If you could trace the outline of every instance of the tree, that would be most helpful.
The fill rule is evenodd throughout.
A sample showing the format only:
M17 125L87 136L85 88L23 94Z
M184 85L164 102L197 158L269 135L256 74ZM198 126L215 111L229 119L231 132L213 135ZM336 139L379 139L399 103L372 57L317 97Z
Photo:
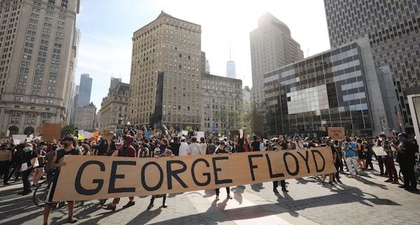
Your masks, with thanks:
M61 128L61 137L62 137L66 135L74 135L74 133L77 128L77 127L74 126L74 124L71 124L67 125Z
M266 112L262 111L257 109L255 105L252 105L249 117L250 117L250 123L251 131L253 132L248 131L249 134L253 133L258 136L261 137L267 136L266 135L265 120ZM266 107L261 107L264 108Z

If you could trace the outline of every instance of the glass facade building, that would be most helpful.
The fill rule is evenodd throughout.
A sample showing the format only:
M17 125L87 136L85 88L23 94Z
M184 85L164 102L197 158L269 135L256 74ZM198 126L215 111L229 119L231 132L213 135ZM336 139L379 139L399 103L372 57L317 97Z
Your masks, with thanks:
M420 69L420 53L419 49L420 45L420 1L412 0L394 1L336 0L324 0L325 9L330 41L331 47L334 48L341 45L363 37L368 37L372 50L373 59L375 64L380 67L384 67L388 66L393 77L394 91L398 98L399 104L396 109L391 108L392 112L398 111L401 115L402 121L402 130L410 134L414 133L412 119L407 101L406 90L414 87L419 89Z
M384 112L383 104L372 106L369 93L369 87L373 85L380 88L376 78L376 84L368 84L368 76L377 76L373 64L365 66L364 53L357 41L340 47L280 68L264 75L264 88L266 100L268 107L268 133L272 135L292 135L297 133L312 137L318 137L326 135L326 127L344 127L348 135L371 136L378 130L382 130L382 126L376 125L372 116L375 107L378 112ZM379 94L379 98L377 102L383 102Z

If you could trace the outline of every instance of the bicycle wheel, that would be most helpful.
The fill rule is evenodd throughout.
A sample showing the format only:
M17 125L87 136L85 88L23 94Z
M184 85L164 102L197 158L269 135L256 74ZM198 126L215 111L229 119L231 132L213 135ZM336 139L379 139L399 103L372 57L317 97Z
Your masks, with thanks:
M48 182L44 181L45 182L40 183L36 188L33 195L33 201L35 205L39 207L43 207L45 205L45 201L48 193L48 186L49 188Z

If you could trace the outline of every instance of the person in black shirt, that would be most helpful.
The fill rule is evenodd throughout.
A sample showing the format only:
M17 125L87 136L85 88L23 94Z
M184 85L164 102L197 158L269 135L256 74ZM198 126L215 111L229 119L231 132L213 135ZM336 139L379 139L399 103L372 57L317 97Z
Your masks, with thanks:
M410 191L418 191L417 186L417 182L414 171L414 168L416 156L415 155L418 151L418 145L408 140L408 135L405 133L400 133L398 136L398 140L400 144L398 146L391 142L391 146L395 148L398 152L399 156L399 162L404 179L404 184L400 186L400 187Z
M52 200L55 191L58 178L59 174L59 169L67 164L63 160L64 156L69 155L82 155L82 152L78 149L73 146L77 143L74 137L66 136L61 140L65 148L60 148L56 149L55 154L52 159L51 167L56 170L52 181L50 190L47 195L45 202L44 211L44 220L43 225L47 225L49 216L53 207L54 202ZM77 219L73 217L73 213L74 203L73 201L68 201L68 216L67 223L76 223Z
M30 183L29 178L35 166L35 159L37 164L38 163L37 158L38 156L33 148L33 145L30 143L26 143L22 154L22 165L21 170L22 170L23 191L17 194L22 195L26 195L32 192Z
M179 149L181 144L178 137L174 137L173 140L173 141L170 145L170 149L175 156L179 156Z
M276 142L276 144L272 150L274 151L285 150L287 149L287 144L284 148L281 144L283 141L283 139L277 139ZM284 179L280 180L280 182L283 192L289 192L286 187L286 183ZM273 191L275 194L279 194L278 189L277 191L278 184L278 180L274 181L273 182Z
M214 154L232 154L230 153L225 150L226 144L226 143L222 141L219 145L214 152ZM216 200L219 200L220 188L216 188L215 190L216 194ZM229 199L233 199L232 198L230 195L230 187L226 187L227 194L227 198Z
M253 139L254 139L251 143L251 151L260 151L260 138L258 136L254 136Z

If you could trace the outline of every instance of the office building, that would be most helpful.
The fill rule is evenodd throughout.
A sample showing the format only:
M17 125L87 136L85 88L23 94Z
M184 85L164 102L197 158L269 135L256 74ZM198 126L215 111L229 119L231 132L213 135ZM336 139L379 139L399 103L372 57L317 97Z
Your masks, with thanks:
M76 114L77 102L75 102L76 98L76 91L75 76L75 72L77 67L78 55L78 51L80 40L81 33L79 29L76 28L74 35L72 50L73 59L70 61L71 71L69 71L71 78L69 86L70 86L69 90L70 90L68 98L67 115L67 124L74 124L75 114Z
M203 109L201 131L205 131L208 134L212 132L228 136L231 131L241 129L241 120L240 120L243 107L242 80L219 76L208 74L202 74L202 83L203 91L202 89Z
M258 21L258 27L250 33L251 56L252 74L252 99L254 103L259 104L263 103L264 99L264 93L263 89L264 81L264 74L268 72L297 61L303 59L303 52L300 48L300 46L291 36L290 29L282 22L269 13L265 13Z
M100 115L99 130L113 130L128 123L127 119L129 95L129 84L122 83L120 78L118 83L114 83L116 82L115 78L111 78L111 86L109 89L108 95L102 99L101 107L100 111L101 117Z
M90 102L91 97L92 83L93 79L89 77L89 74L81 74L79 88L77 102L77 107L82 107L89 104Z
M352 0L348 1L324 0L326 14L331 47L335 47L344 44L362 37L368 37L372 50L374 62L377 67L389 66L393 78L394 90L397 94L399 101L399 105L396 109L392 108L388 110L393 111L394 115L401 115L403 122L402 131L405 127L406 132L411 134L414 133L413 128L413 123L409 108L405 91L408 88L419 86L420 66L420 32L419 28L420 22L420 5L419 1L412 0L400 1L374 1Z
M230 60L230 61L227 62L226 67L226 76L230 78L236 79L236 66L235 62Z
M316 137L326 136L327 127L344 127L347 135L372 137L384 131L388 135L389 128L396 126L395 116L389 109L398 105L395 92L391 91L387 85L393 81L389 68L375 68L368 38L363 38L339 47L288 65L265 74L264 83L268 114L268 133L274 135L293 135L297 133L305 136Z
M163 118L162 122L169 128L174 128L180 130L188 126L199 130L201 113L201 75L202 71L201 38L201 26L193 23L176 18L162 11L161 14L153 21L138 30L134 32L132 39L133 43L132 58L130 80L130 93L128 118L131 124L149 126L150 118L154 111L156 98L157 77L160 72L164 72L163 97Z
M71 75L73 68L70 62L73 60L72 47L75 29L76 16L79 12L80 1L58 0L18 0L2 0L0 4L0 17L2 21L0 28L0 52L1 56L0 63L0 133L4 134L9 130L11 134L31 134L40 125L47 123L65 123L67 115L66 108L68 104Z
M82 107L77 108L76 116L75 125L78 129L79 130L83 130L91 132L97 130L97 124L96 117L97 113L96 110L97 110L96 106L92 103L89 104Z

